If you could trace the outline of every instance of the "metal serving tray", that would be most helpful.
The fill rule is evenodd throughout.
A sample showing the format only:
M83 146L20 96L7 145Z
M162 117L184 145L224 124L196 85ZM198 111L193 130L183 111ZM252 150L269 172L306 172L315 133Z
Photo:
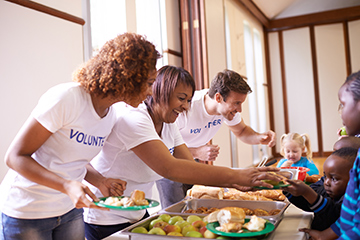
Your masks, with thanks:
M199 240L199 238L198 238L178 236L154 235L150 234L132 233L131 231L133 228L141 226L147 228L152 220L156 219L159 217L160 213L159 214L153 215L145 219L126 228L120 231L121 235L122 234L128 235L129 239L130 240L156 240L160 239L179 240ZM265 239L272 233L267 233L269 234L258 236L250 239ZM182 214L170 214L168 215L173 216L177 215L183 217L185 221L188 215ZM244 238L231 238L235 240L242 239L246 239ZM196 214L191 214L194 215L198 215ZM206 239L204 238L200 238L201 239Z
M290 203L287 201L281 202L283 201L256 201L234 200L229 200L207 199L191 199L187 200L184 200L174 204L166 208L159 211L159 214L166 213L175 215L180 213L187 216L190 215L198 215L203 217L209 214L184 213L186 210L191 209L195 210L201 207L211 208L212 207L218 208L229 207L239 207L248 208L252 210L259 208L268 211L275 209L279 209L281 210L278 214L274 215L266 216L261 216L261 217L270 221L276 226L278 225L282 218L285 210L286 210Z

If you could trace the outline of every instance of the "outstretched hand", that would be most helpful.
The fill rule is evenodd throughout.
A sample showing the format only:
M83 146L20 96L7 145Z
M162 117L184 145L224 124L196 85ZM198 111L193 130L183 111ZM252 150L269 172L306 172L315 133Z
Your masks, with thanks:
M270 130L264 133L260 134L261 139L260 140L260 144L267 145L269 146L267 147L271 147L275 146L276 140L276 136L275 132L274 132Z
M243 176L245 184L241 184L243 186L253 187L257 186L262 187L273 188L273 185L261 180L269 180L273 181L277 183L281 181L281 177L280 177L268 172L275 172L279 171L279 168L269 167L262 167L256 168L252 167L254 168L239 169L241 175ZM235 184L234 187L239 188L240 185Z
M312 191L312 189L306 184L303 181L299 180L287 180L287 182L291 184L290 186L282 188L282 190L289 192L294 196L298 196L305 195L308 191Z

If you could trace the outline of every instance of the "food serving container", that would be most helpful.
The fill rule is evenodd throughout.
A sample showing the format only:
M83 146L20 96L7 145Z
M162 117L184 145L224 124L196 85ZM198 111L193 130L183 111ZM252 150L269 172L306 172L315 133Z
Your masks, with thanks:
M137 227L144 227L148 229L149 225L151 221L158 218L161 214L159 213L160 214L153 215L145 219L126 228L120 231L121 234L128 235L129 239L130 240L156 240L160 239L179 240L192 240L207 239L205 238L198 238L190 237L176 236L156 235L148 234L136 233L132 233L131 230ZM199 215L197 214L168 214L171 216L180 216L184 218L185 221L187 217L189 215ZM272 233L267 233L269 234L253 237L250 239L264 239ZM240 239L243 240L248 238L232 238L230 239L236 240Z
M282 167L281 166L280 171L290 170L295 171L295 176L297 177L291 178L295 180L296 179L303 181L304 181L306 176L306 172L310 171L309 170L308 168L304 167Z
M275 215L265 216L260 216L260 217L268 220L273 223L276 227L280 222L283 217L284 212L290 204L287 200L283 202L281 201L256 201L234 200L230 200L208 199L191 199L187 200L184 200L174 204L166 208L159 211L159 214L166 213L172 215L181 214L185 216L192 215L197 215L203 217L209 214L185 213L186 210L191 209L195 210L201 207L211 208L236 207L248 208L252 210L259 208L264 209L262 210L270 211L274 209L280 209L279 213Z

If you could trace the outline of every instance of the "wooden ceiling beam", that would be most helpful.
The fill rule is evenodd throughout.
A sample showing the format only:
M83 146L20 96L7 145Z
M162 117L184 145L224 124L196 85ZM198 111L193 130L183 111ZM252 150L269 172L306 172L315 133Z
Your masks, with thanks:
M276 31L306 26L313 25L325 24L341 22L343 21L360 19L360 6L355 6L357 7L352 7L333 10L316 13L287 18L271 20L268 22L270 23L268 27L265 26L267 31Z
M252 0L237 0L237 3L246 8L254 17L260 21L265 28L268 28L270 23L269 24L269 20L264 14L257 6Z

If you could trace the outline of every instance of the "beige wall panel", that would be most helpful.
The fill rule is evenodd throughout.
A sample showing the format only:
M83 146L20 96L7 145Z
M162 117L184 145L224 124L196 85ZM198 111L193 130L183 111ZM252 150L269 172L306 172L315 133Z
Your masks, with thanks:
M356 72L360 70L360 24L360 20L356 20L358 21L352 21L348 23L349 37L350 46L350 50L351 54L350 53L351 60L351 64L352 72Z
M283 31L284 53L284 59L287 97L289 120L289 132L296 132L300 134L304 133L308 133L312 142L312 151L318 151L315 103L314 88L313 79L312 60L310 42L310 34L308 27L291 30Z
M343 25L341 24L332 24L328 25L324 25L315 27L315 35L316 51L318 68L319 90L320 99L321 117L323 149L323 151L333 151L333 145L338 138L336 131L342 126L342 122L337 110L339 103L337 94L340 87L345 80L346 76L346 62L345 55Z
M205 1L205 15L207 38L208 63L209 71L209 81L220 71L226 68L226 53L225 36L224 9L223 0L212 0L210 1ZM217 159L214 163L214 165L231 167L231 160L230 137L230 132L226 126L222 126L218 133L217 133L213 139L213 144L216 144L220 146L220 153Z
M245 56L244 45L244 23L245 17L243 11L233 0L229 0L225 2L225 7L227 15L229 26L229 31L228 35L230 38L226 40L229 45L227 53L229 54L227 57L229 60L227 64L230 69L239 73L246 76ZM234 137L236 139L237 163L237 167L246 167L252 165L253 159L252 146L244 143L242 141L238 140ZM245 123L248 124L250 123L249 114L249 98L247 98L245 103L241 106L243 107L241 115Z
M269 33L268 37L269 41L269 50L270 68L272 89L274 116L274 123L275 129L273 129L277 135L276 152L280 152L280 140L279 142L280 137L285 131L284 107L283 101L282 87L281 66L280 59L279 40L279 36L277 32Z
M0 181L2 180L7 170L3 160L7 149L21 126L27 118L42 94L49 88L59 83L71 81L72 73L83 61L83 49L82 26L74 23L70 22L33 10L5 1L0 1L0 68L2 83L2 92L0 95L0 107L5 114L0 123L1 128L0 153ZM73 5L76 10L81 3L81 0L65 2L70 5Z
M164 0L166 11L166 27L167 37L166 41L162 41L164 42L168 45L163 47L179 52L181 52L181 44L180 29L179 2L177 1L168 1Z
M164 58L165 56L165 55L167 56L168 62L169 65L173 65L178 67L182 67L182 58L177 56L171 55L173 54L164 54Z

